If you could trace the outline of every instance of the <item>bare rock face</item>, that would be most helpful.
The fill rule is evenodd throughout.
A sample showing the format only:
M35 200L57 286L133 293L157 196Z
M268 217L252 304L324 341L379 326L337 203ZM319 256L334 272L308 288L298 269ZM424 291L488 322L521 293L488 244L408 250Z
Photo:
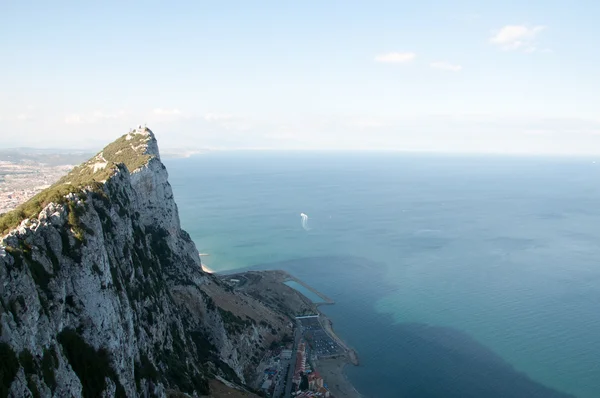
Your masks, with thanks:
M36 216L24 220L0 240L0 396L82 397L115 396L167 396L172 390L200 396L209 394L209 380L219 377L242 387L253 376L255 365L271 342L291 332L288 319L245 294L234 292L215 277L202 271L198 251L187 233L181 229L178 212L165 166L161 163L155 136L145 127L125 135L75 171L80 174L71 178L80 181L88 170L92 173L90 185L82 185L60 201L46 204ZM126 162L116 162L125 152L128 157ZM112 161L115 169L106 172ZM107 177L102 180L94 178L100 174Z

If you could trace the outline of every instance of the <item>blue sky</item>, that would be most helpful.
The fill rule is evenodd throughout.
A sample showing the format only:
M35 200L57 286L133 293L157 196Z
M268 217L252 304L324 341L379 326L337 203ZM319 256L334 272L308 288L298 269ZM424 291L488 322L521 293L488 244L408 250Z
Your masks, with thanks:
M485 1L211 1L80 2L14 1L0 1L0 133L4 146L74 147L97 148L140 123L149 123L163 147L231 149L372 149L465 152L600 154L600 54L596 49L600 41L600 3L593 1Z

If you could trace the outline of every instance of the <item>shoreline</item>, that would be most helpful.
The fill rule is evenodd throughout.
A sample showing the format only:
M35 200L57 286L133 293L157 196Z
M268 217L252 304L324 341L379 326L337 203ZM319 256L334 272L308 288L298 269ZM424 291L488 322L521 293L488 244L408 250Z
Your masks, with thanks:
M355 366L359 366L358 356L355 350L351 348L337 335L333 329L333 322L325 315L319 311L320 316L319 321L326 333L344 349L350 363Z
M325 301L318 303L314 303L315 308L319 316L318 320L324 330L344 351L344 356L333 358L316 359L315 364L316 370L321 374L331 393L334 397L355 398L364 398L353 385L345 372L345 368L350 365L359 366L359 360L358 355L354 349L349 347L335 332L333 328L333 321L317 308L322 305L332 305L336 303L327 296L309 285L303 281L283 271L287 275L289 280L295 281ZM309 300L310 299L297 290L292 288L299 294Z
M316 370L320 373L333 397L338 398L364 398L364 396L359 393L350 381L345 373L345 369L349 364L347 360L343 358L337 358L333 359L323 359L315 361Z
M316 370L321 374L333 397L338 398L364 398L353 385L346 374L345 369L347 365L359 366L358 353L335 333L332 321L318 308L322 305L334 305L335 301L298 278L283 270L248 270L240 272L216 272L215 274L224 280L236 277L235 289L245 290L257 282L256 275L263 275L271 286L276 285L283 287L283 291L291 292L306 303L305 312L299 316L318 315L319 323L327 335L340 346L343 352L335 357L316 359L314 363ZM314 302L299 290L285 284L288 281L294 281L320 298L322 302ZM214 271L202 264L203 270L213 273ZM298 317L298 311L294 315L288 314L292 317ZM269 285L263 285L263 289Z
M203 271L210 274L215 274L216 272L202 263L201 266Z
M209 267L202 261L202 257L206 257L210 255L211 254L199 252L198 253L200 260L200 264L203 271L207 273L213 274L217 273L214 270Z
M359 366L359 360L356 351L348 346L335 332L333 328L333 322L324 314L319 310L319 321L326 333L344 349L345 355L340 358L316 360L317 369L327 383L331 392L334 397L364 398L353 385L345 372L345 368L350 365Z

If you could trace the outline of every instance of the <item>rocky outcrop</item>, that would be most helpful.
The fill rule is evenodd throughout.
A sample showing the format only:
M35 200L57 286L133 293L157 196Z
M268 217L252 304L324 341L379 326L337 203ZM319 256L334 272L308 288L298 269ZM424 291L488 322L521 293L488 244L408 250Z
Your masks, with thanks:
M183 392L192 395L209 395L209 380L217 377L241 387L252 378L255 365L271 342L291 333L288 318L249 296L234 291L215 277L202 271L197 249L187 233L181 229L178 212L154 135L149 129L141 128L122 137L87 163L72 172L79 173L59 182L59 193L70 180L79 182L63 199L44 204L38 214L26 219L0 239L0 396L83 397L112 396L166 396L173 392ZM128 154L125 161L117 162L123 154Z

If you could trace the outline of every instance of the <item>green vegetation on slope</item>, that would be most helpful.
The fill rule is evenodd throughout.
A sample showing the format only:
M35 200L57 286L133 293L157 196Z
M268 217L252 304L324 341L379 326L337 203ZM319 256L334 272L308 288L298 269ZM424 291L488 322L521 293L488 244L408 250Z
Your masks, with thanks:
M19 206L13 211L0 215L0 234L4 234L16 227L25 219L36 217L42 209L50 203L65 204L68 200L64 197L71 193L78 193L88 186L95 191L100 190L103 182L116 173L120 164L125 165L130 172L134 171L148 163L152 156L145 154L146 145L150 138L149 134L134 134L126 134L110 144L94 157L81 165L76 167L67 175L50 187Z
M151 157L152 156L142 153L147 149L145 145L148 141L149 136L140 134L135 134L132 139L127 140L127 134L121 137L106 147L102 152L105 159L110 162L117 163L123 163L129 171L134 171L148 163Z
M228 332L232 334L237 333L242 333L245 328L251 326L253 322L252 318L243 319L229 311L224 309L220 307L217 307L223 321L225 327Z

